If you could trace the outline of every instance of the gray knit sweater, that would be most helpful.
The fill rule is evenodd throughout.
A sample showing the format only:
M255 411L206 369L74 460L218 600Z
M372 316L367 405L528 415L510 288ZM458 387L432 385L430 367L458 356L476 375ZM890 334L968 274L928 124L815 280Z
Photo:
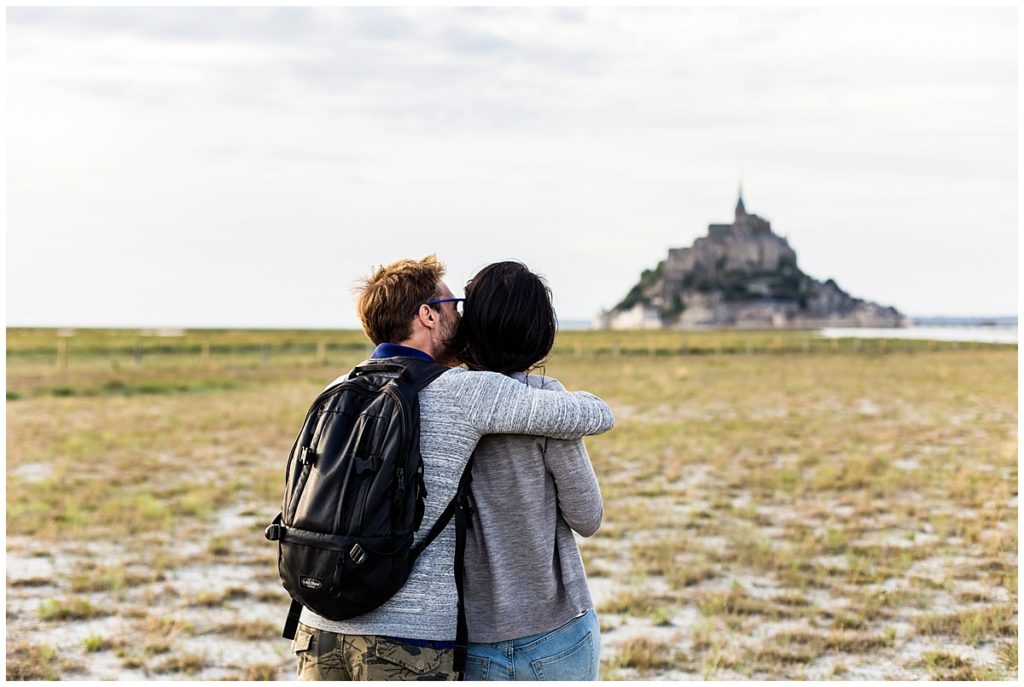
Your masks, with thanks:
M456 368L445 372L420 393L420 443L427 494L423 523L415 538L416 543L426 534L455 494L461 474L480 438L486 434L519 434L544 435L562 439L575 439L609 430L615 422L608 405L587 392L563 392L535 389L503 375L489 372L472 372ZM448 641L456 639L457 593L454 580L455 533L453 521L419 557L404 587L382 606L366 614L343 621L330 621L304 607L300 621L310 627L345 634L379 635L403 638Z
M472 494L476 510L467 538L464 596L470 642L491 643L521 638L555 629L593 607L579 549L572 530L588 537L598 531L604 510L597 478L582 440L567 441L520 435L488 435L480 441L474 454ZM564 387L555 379L518 373L511 377L535 387L564 392Z

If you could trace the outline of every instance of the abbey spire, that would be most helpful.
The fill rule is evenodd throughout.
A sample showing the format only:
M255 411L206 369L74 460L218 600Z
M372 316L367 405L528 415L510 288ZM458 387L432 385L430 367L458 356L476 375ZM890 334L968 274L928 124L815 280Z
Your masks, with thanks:
M735 216L737 220L741 217L747 215L745 208L742 195L742 182L740 182L738 189L738 200L735 211Z

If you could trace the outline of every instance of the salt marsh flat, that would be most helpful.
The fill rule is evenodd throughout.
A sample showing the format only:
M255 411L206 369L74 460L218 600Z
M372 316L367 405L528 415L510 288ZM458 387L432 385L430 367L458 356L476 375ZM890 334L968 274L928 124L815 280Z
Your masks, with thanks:
M1017 347L920 341L829 340L807 332L564 332L545 371L571 388L591 390L609 401L619 421L613 432L586 440L605 496L605 522L596 536L580 542L602 626L603 679L885 679L1013 679L1017 674ZM369 345L360 332L200 331L172 332L7 330L7 678L288 679L295 667L279 629L289 602L276 577L276 550L261 534L278 509L286 455L309 402L326 383L368 354Z

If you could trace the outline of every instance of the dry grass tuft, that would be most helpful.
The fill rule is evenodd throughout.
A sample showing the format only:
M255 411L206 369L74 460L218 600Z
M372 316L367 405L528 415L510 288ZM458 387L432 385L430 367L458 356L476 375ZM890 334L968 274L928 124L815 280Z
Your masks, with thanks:
M646 637L638 637L626 641L620 646L615 662L616 667L636 669L643 674L658 670L670 669L681 666L687 662L685 654L670 643L657 641Z
M191 675L199 672L207 666L207 659L201 655L195 654L182 654L170 657L155 666L154 671L158 673L183 673Z
M942 615L930 614L914 618L914 626L919 634L930 636L954 636L971 645L976 645L993 637L1016 637L1018 629L1015 619L1016 611L1015 606L996 606L983 609L965 611L957 613Z
M56 650L50 646L22 642L11 646L7 646L7 658L6 679L11 680L60 680L61 661Z
M215 633L246 640L263 640L276 638L279 634L279 628L264 621L235 621L223 624L214 629Z
M237 679L245 681L274 681L278 680L279 667L273 664L254 664L246 668L245 672Z

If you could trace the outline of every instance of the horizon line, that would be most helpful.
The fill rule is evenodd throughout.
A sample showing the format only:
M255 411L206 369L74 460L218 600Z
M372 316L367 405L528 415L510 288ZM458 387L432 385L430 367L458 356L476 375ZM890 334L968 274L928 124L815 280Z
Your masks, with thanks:
M282 325L210 325L160 324L77 324L68 323L54 324L16 324L6 323L6 329L90 329L131 330L136 329L173 330L298 330L321 331L344 331L361 330L360 326ZM907 320L1019 320L1019 314L1009 315L948 315L907 315ZM591 322L593 318L559 318L558 324L577 324L585 322Z

